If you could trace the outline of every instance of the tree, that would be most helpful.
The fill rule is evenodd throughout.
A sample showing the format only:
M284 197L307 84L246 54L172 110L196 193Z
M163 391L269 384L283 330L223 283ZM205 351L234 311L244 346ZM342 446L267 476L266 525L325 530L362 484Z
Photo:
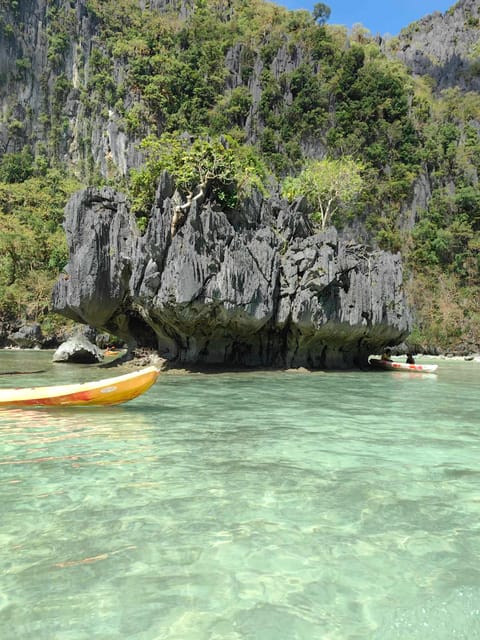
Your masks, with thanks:
M322 230L330 222L332 215L355 200L363 188L363 180L362 175L363 165L349 157L344 157L337 160L324 159L320 161L316 160L310 160L302 171L299 176L286 178L282 187L282 193L289 201L298 196L304 196L313 210L312 218L320 222Z
M21 153L8 153L4 154L0 162L0 181L12 184L13 183L21 183L28 179L33 174L33 157L28 149L24 148Z
M29 178L25 182L0 183L0 321L17 317L43 319L47 317L52 288L59 272L63 268L68 257L65 234L62 225L65 204L72 193L82 186L75 178L67 178L58 170L48 170L39 177Z
M326 4L322 3L316 3L313 8L313 16L316 22L321 25L324 25L329 18L331 13L331 9Z
M191 205L195 201L201 204L208 195L228 208L234 206L239 195L246 194L256 187L261 189L266 177L266 169L252 147L238 144L234 139L224 136L213 138L193 138L187 135L166 133L160 137L150 136L142 142L142 148L146 150L148 158L143 169L132 171L131 178L132 209L136 212L147 213L152 204L157 183L162 171L167 171L175 180L177 191L171 230L173 236L182 222Z
M37 248L35 234L26 225L21 222L14 216L7 214L0 213L0 275L0 286L10 286L20 277L25 276L29 271L38 267Z

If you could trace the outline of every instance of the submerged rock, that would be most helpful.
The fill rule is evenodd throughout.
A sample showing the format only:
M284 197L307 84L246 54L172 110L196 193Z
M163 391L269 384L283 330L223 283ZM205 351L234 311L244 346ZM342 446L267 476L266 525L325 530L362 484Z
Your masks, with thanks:
M410 318L403 287L401 254L393 255L342 239L334 228L313 235L301 200L290 206L282 199L256 194L235 211L226 213L207 201L201 209L194 202L176 233L171 232L173 184L167 173L163 175L145 234L140 236L123 195L109 188L89 188L74 195L67 206L65 224L71 259L53 291L53 308L65 316L119 336L131 347L154 347L162 357L177 364L201 364L325 368L344 368L366 364L368 355L379 351L385 344L396 345L409 333Z

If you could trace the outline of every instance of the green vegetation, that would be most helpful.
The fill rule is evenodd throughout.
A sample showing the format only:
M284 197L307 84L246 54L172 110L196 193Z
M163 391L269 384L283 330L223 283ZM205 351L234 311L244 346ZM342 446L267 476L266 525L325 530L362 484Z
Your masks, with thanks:
M331 8L320 2L311 11L290 11L260 0L193 0L185 17L179 17L180 2L173 1L163 13L131 0L87 0L86 11L98 31L89 48L83 46L71 6L59 0L47 12L48 65L42 83L45 105L39 122L45 126L43 143L24 147L28 123L7 116L9 137L18 151L0 156L1 193L18 193L22 186L39 197L30 202L29 216L20 215L21 206L2 210L2 273L0 306L13 299L24 314L26 295L11 296L13 286L29 288L32 269L51 278L62 262L59 223L39 212L48 193L48 179L39 179L47 167L60 166L72 134L65 105L77 91L87 119L78 142L83 162L75 167L83 183L122 180L112 163L103 179L92 155L92 126L113 116L130 139L138 141L146 157L145 165L130 172L127 185L140 228L146 224L161 171L167 170L174 176L182 205L206 196L231 209L249 188L262 188L272 176L282 185L284 196L306 195L318 225L355 223L364 225L378 247L403 253L408 264L411 295L419 319L415 335L424 342L454 347L462 340L479 343L480 213L480 109L478 95L452 90L434 95L432 79L415 80L401 63L386 55L365 28L357 27L350 35L341 27L327 25ZM63 64L68 52L77 54L78 76L74 83ZM16 63L16 79L28 77L32 66L25 56ZM70 191L65 185L56 202L55 209ZM28 254L33 242L43 244L33 256ZM394 38L389 46L393 52L400 42ZM477 62L478 52L474 47L471 63Z
M289 200L299 196L305 196L312 210L312 218L315 222L319 222L322 230L330 223L335 215L337 224L341 224L340 212L346 214L349 206L357 199L363 187L362 170L362 165L346 156L337 160L309 161L298 177L289 177L285 179L282 189L282 194Z
M205 139L197 138L192 141L188 136L182 135L165 134L158 138L152 135L143 141L142 148L147 151L148 158L143 169L132 171L131 184L132 206L134 212L147 215L153 203L155 190L161 171L168 171L173 178L182 198L187 205L194 199L203 199L208 195L228 209L233 208L238 202L238 198L249 193L254 188L262 189L267 172L260 159L251 147L242 146L230 138Z
M316 21L320 24L324 24L329 18L331 13L331 9L323 3L315 3L313 10L313 16Z
M0 181L8 183L21 183L28 179L33 174L33 157L29 149L26 147L19 153L7 153L3 155L0 161Z
M68 260L65 235L61 226L64 207L69 197L80 186L77 181L66 177L56 170L50 170L41 176L30 177L23 181L0 182L0 316L3 321L19 318L34 320L41 322L49 320L49 301L54 282Z

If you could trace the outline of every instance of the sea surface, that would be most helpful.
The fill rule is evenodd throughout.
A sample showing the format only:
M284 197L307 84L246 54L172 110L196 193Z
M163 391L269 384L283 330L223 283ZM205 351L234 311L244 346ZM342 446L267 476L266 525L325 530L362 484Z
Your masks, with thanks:
M257 372L161 375L154 387L138 399L112 408L0 409L0 640L480 640L480 362L440 360L437 375L371 371L298 373L292 372ZM0 387L64 383L109 377L117 372L95 366L52 364L50 351L0 351ZM5 376L9 370L40 372Z

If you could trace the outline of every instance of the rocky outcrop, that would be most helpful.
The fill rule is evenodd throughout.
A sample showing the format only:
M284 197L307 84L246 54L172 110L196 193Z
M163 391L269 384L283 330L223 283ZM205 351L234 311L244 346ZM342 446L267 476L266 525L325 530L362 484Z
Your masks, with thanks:
M117 335L131 346L153 346L161 356L178 364L207 364L290 367L298 366L343 368L366 363L367 357L387 344L399 343L408 333L410 321L402 284L401 256L373 250L340 237L334 229L313 234L301 200L290 206L278 197L265 198L256 193L235 212L224 212L208 201L200 208L193 202L185 221L172 238L171 231L174 185L167 174L163 175L145 235L139 235L123 195L109 188L85 190L74 195L66 209L66 230L71 259L53 291L53 308L65 316Z
M68 339L57 348L52 357L53 362L63 362L87 364L91 364L101 362L104 356L101 350L87 339L84 335L76 334Z
M24 348L39 348L44 341L40 325L36 322L31 324L24 324L16 331L10 334L9 338L15 345Z
M399 59L417 75L428 75L435 79L437 89L441 90L450 87L458 87L463 90L480 91L480 77L478 73L479 60L478 37L480 22L480 0L460 0L444 13L436 12L427 16L403 29L398 38L399 46L396 52Z

